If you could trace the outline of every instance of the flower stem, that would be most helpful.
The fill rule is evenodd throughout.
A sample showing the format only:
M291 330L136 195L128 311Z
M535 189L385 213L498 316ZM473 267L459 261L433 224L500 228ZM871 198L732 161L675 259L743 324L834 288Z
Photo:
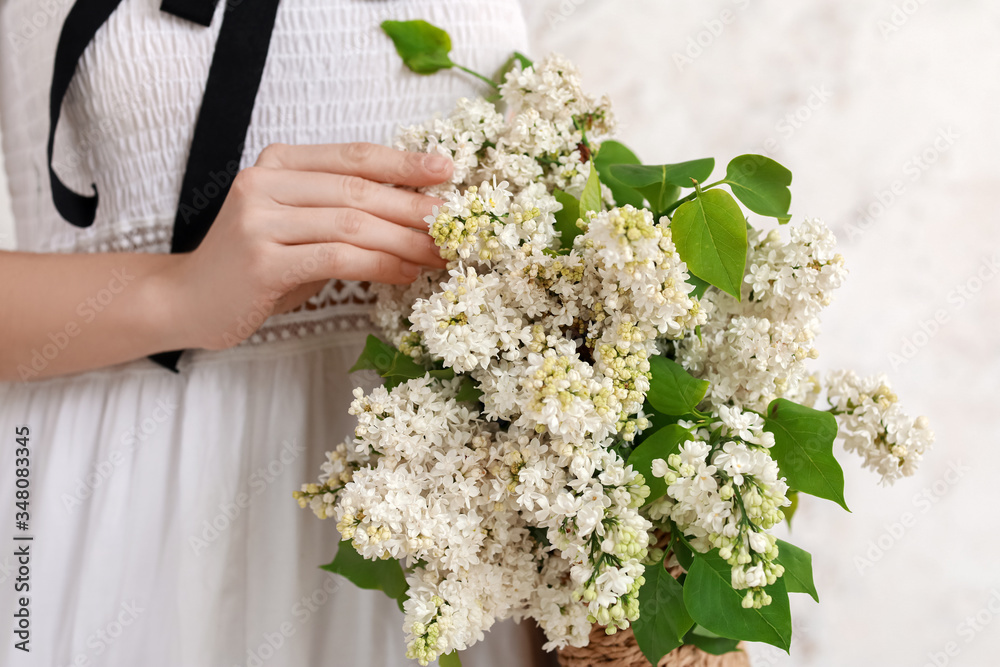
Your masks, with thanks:
M667 216L671 213L681 205L685 203L694 199L697 194L696 192L693 192L688 195L676 201L669 206L665 210L662 215Z
M481 74L461 65L455 64L454 66L459 69L483 81L488 84L495 89L499 89L499 85L494 81Z
M721 184L725 183L725 180L721 180L711 184L703 186L699 184L695 184L695 191L690 193L686 196L678 200L672 204L664 211L662 215L668 215L681 205L694 199L698 194Z

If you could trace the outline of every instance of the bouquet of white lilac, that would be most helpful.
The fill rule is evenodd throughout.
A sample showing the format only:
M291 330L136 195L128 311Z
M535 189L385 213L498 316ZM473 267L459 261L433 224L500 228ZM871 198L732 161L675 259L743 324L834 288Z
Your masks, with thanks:
M612 633L630 627L651 664L684 643L718 651L735 650L738 640L765 641L787 650L791 636L789 592L815 596L809 554L767 532L793 513L800 492L845 504L843 473L832 452L838 437L887 483L910 473L933 438L925 420L906 417L884 378L864 379L845 371L821 380L809 368L820 312L846 274L829 229L817 220L778 226L766 233L751 227L738 201L755 214L788 223L791 173L765 156L745 155L730 161L723 179L709 184L713 159L648 167L615 140L610 102L585 95L573 64L555 55L534 64L517 53L496 79L494 99L461 99L452 115L400 131L398 148L443 154L455 161L454 177L446 186L427 189L447 202L428 220L430 232L450 266L405 288L381 287L374 317L384 339L371 337L356 369L376 369L385 383L368 394L359 389L350 411L359 421L354 437L330 452L318 484L306 484L295 496L321 518L334 517L344 540L329 569L400 600L410 656L424 664L472 645L501 618L534 619L545 632L548 649L586 645L593 623ZM425 75L452 66L448 34L422 21L383 23L408 67ZM665 564L684 568L679 581L668 575Z

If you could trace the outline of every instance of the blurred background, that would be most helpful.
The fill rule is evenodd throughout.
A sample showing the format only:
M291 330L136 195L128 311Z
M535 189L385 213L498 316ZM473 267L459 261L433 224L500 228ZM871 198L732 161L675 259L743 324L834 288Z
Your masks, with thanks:
M1000 468L1000 221L993 198L1000 189L1000 4L986 0L815 0L805 3L752 0L665 1L661 0L535 0L524 3L533 38L533 56L556 50L578 62L589 92L610 95L618 114L621 139L650 164L714 156L721 170L730 158L749 151L768 155L793 170L793 215L824 218L836 232L851 275L826 313L818 369L849 367L863 374L886 372L908 410L931 418L938 441L917 475L886 489L852 457L842 456L851 515L826 500L803 498L789 540L812 552L821 606L801 595L792 600L796 632L790 657L769 646L751 646L755 667L799 666L988 667L1000 662L1000 489L994 476ZM0 189L0 247L15 247L5 182Z

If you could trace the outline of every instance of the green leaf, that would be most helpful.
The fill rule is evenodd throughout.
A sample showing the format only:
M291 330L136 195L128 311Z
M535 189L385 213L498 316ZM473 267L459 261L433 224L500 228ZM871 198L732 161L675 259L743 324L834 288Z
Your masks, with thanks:
M739 650L739 640L720 637L706 630L699 625L695 625L684 637L684 643L695 646L701 650L712 655L721 655Z
M462 377L462 383L455 398L458 401L478 402L484 393L478 387L476 382L469 376Z
M422 366L414 361L413 358L403 352L397 351L388 369L381 373L383 378L400 378L405 380L424 377L428 371Z
M525 69L533 66L533 61L527 56L518 51L514 51L512 57L518 60L523 68Z
M461 667L461 660L457 651L453 651L453 652L439 656L438 661L439 667Z
M783 576L787 591L791 593L795 592L809 594L817 603L819 602L818 593L814 585L812 566L812 557L810 553L798 547L779 539L777 543L779 551L777 562L786 568Z
M445 368L443 369L437 369L431 370L426 372L426 374L434 378L444 380L449 380L455 378L455 371L451 368Z
M452 46L450 37L447 32L423 20L401 21L386 20L380 25L392 40L398 53L408 68L419 74L432 74L440 70L455 66L449 56Z
M637 208L642 208L644 201L644 196L633 188L626 185L611 173L612 165L630 164L635 165L640 164L639 158L628 148L619 142L612 140L608 140L603 142L593 160L599 174L601 182L608 186L612 192L616 205L620 207L629 204Z
M597 169L591 161L591 167L587 182L581 195L580 202L580 217L586 219L586 214L591 211L599 212L603 210L603 200L599 175Z
M730 187L734 195L750 210L761 215L787 220L791 197L789 186L792 180L792 173L780 164L764 156L750 154L736 157L728 164L725 181Z
M714 189L698 193L694 200L685 203L678 207L670 225L674 242L679 255L687 263L688 271L730 294L739 300L746 262L747 244L746 220L736 201L723 190Z
M789 527L791 527L792 519L798 508L799 504L799 495L797 491L793 490L789 490L786 494L786 497L790 500L791 504L787 506L780 508Z
M654 409L665 414L677 416L691 413L703 399L709 387L709 381L694 378L677 362L658 355L649 358L651 374L650 388L647 394L647 399Z
M710 286L708 282L690 273L687 282L695 287L690 294L693 296L700 299L704 294L709 286Z
M584 232L576 223L581 218L580 201L562 190L555 189L553 194L563 208L554 214L556 221L554 227L556 231L560 233L561 243L561 248L568 250L572 248L574 239Z
M709 177L714 167L714 158L706 158L681 163L661 165L630 165L612 166L611 173L626 185L635 188L663 184L668 184L684 188L692 188L692 180L701 183Z
M399 352L395 347L382 341L373 335L368 335L365 346L357 361L348 372L354 372L361 370L375 370L381 375L391 367L396 356Z
M778 398L769 404L763 430L774 433L775 443L771 453L788 485L798 491L834 501L849 511L844 496L844 481L843 472L832 451L834 441L837 435L837 423L833 415L800 405L786 399Z
M692 551L683 540L678 536L676 525L671 531L670 540L670 549L674 554L678 562L686 571L690 569L693 563L694 556Z
M427 371L424 367L418 364L408 355L400 351L393 346L382 341L373 335L368 335L364 350L350 372L362 370L375 370L386 380L385 386L390 389L410 379L423 377L429 373L433 377L447 379L454 376L454 372L449 369Z
M678 199L681 188L677 186L668 184L660 187L654 186L643 190L643 192L649 200L655 217L658 218L665 212L668 207ZM652 194L652 199L649 198Z
M686 577L684 585L684 599L689 613L695 622L714 633L731 639L766 642L788 652L790 646L792 630L788 594L781 578L765 589L772 599L771 604L759 609L743 609L742 603L745 593L733 589L731 583L731 566L714 550L706 554L695 554L694 562Z
M644 430L642 434L636 436L633 446L637 446L663 426L676 423L679 418L675 416L665 415L656 411L648 401L644 401L643 410L650 422L650 427Z
M662 478L653 476L651 469L652 461L656 459L662 459L666 460L669 455L678 451L681 444L687 440L694 439L693 433L675 424L671 424L659 429L652 434L633 450L629 456L627 462L636 471L642 474L650 491L647 502L651 502L663 496L667 490L667 484Z
M396 559L381 560L367 560L356 551L349 540L340 541L336 557L330 564L324 565L321 569L344 576L359 588L370 590L381 590L392 599L396 599L401 610L408 588L402 568Z
M638 592L639 617L631 624L638 644L643 653L652 665L656 665L663 656L682 645L684 636L693 625L693 621L686 609L684 601L683 588L664 568L661 562L646 566L644 574L645 582Z
M612 165L609 172L623 184L636 190L646 197L654 214L660 214L677 199L680 188L691 188L694 180L700 183L707 179L714 168L714 158L707 158L682 163L663 165L634 165L630 164Z

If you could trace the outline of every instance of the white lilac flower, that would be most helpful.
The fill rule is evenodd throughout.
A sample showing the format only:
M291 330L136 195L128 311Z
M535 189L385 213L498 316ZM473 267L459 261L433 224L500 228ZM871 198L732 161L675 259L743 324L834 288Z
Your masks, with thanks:
M832 291L840 285L845 274L842 256L833 253L835 239L827 227L819 220L807 220L799 225L791 225L786 242L777 229L764 235L754 231L749 232L750 245L742 299L737 301L719 292L709 292L702 301L708 316L699 336L689 336L677 345L677 359L690 371L710 381L709 399L716 405L734 404L762 412L771 400L781 397L800 402L808 402L816 387L804 362L818 355L813 343L818 331L818 314L830 301Z
M365 559L400 559L410 588L403 609L408 656L422 664L478 642L497 620L534 618L546 633L546 649L586 645L594 622L615 633L637 619L644 566L664 556L653 544L656 529L678 529L699 552L716 548L732 567L731 584L745 593L744 606L768 605L765 587L782 574L775 537L768 532L781 518L789 489L769 451L775 442L759 415L776 396L811 404L820 393L820 382L808 370L821 311L845 275L831 232L814 219L765 234L750 230L746 272L739 301L712 289L697 299L692 278L674 243L669 220L631 206L615 207L610 190L602 183L603 208L577 220L580 232L567 247L556 228L557 189L580 198L603 140L612 137L615 123L608 101L586 95L574 64L556 55L508 72L499 90L503 113L485 99L460 99L451 113L399 131L396 148L450 156L455 166L449 182L420 190L444 201L425 222L449 269L425 272L410 286L377 286L372 320L387 341L434 374L356 394L350 412L358 419L354 437L328 452L318 483L304 484L294 497L321 518L335 517L339 531ZM827 393L846 445L888 482L911 473L933 437L925 420L906 417L884 380L839 373L828 378ZM698 420L677 422L693 434L674 454L652 461L652 474L667 483L667 494L647 505L648 482L620 454L651 422L643 407L651 383L650 355L667 354L711 386ZM468 383L482 394L469 401Z
M440 154L452 159L454 166L451 182L457 185L463 183L479 166L479 156L485 145L495 142L504 125L503 117L497 112L495 106L480 98L474 99L462 98L458 102L455 110L446 118L436 118L420 125L404 128L397 137L395 146L402 150Z
M425 299L417 300L409 317L412 331L418 334L422 343L433 357L443 360L447 366L461 372L487 367L492 358L503 353L518 349L531 334L531 330L516 310L507 305L502 294L502 284L497 274L489 273L480 276L471 267L464 272L452 269L450 281L441 284L441 291L437 291Z
M720 555L732 566L732 585L736 590L748 589L743 605L758 607L769 604L770 598L763 589L783 574L783 567L775 561L778 554L775 537L766 532L783 518L781 507L788 506L787 487L765 445L761 445L763 422L735 409L725 409L716 444L711 445L702 439L684 441L678 452L654 461L653 474L668 483L667 495L649 505L649 516L655 521L671 521L700 552L718 547ZM699 429L699 438L709 435L707 429Z
M447 271L424 270L414 282L408 285L373 284L372 289L376 297L376 303L370 314L374 324L383 334L387 341L420 363L427 361L429 356L419 334L410 331L410 322L413 306L418 300L430 297L436 290L442 280L448 280Z
M598 434L601 438L617 423L619 414L618 401L613 391L610 377L602 381L595 376L593 367L580 359L576 352L570 352L564 348L547 349L544 354L530 353L521 376L520 388L523 401L519 404L521 416L517 423L537 427L567 439L582 438L590 434Z
M309 506L318 518L325 519L336 514L336 504L340 493L348 483L352 481L355 472L371 463L369 452L356 450L353 441L349 440L337 445L335 449L326 453L327 461L322 464L319 482L303 484L300 490L294 492L293 495L303 509Z
M826 379L827 396L836 413L839 424L839 436L843 439L844 449L863 457L865 467L872 469L881 475L883 483L890 484L902 477L912 475L923 455L933 442L934 436L925 417L911 418L902 409L885 376L881 375L861 378L852 371L832 372Z

